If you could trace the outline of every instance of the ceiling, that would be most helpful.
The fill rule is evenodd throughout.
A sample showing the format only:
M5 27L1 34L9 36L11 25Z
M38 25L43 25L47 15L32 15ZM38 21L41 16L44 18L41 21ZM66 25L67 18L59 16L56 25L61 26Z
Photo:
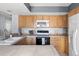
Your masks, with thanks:
M31 7L31 15L60 15L67 14L68 10L68 6L69 7L71 3L29 3ZM30 9L29 8L29 10L30 10Z
M68 6L72 3L30 3L31 6Z
M50 13L48 11L47 13L45 12L46 13L40 12L42 13L38 12L37 13L29 11L29 9L23 4L25 3L0 3L0 11L10 14L14 14L23 15L37 15L41 14L39 15L45 14L45 15ZM66 6L66 7L70 5L72 3L29 3L30 6L38 6L36 7L41 6ZM52 12L51 14L53 14ZM33 8L33 10L34 10L34 9ZM54 14L55 14L55 13L54 12Z
M29 14L30 13L28 9L28 8L25 7L24 3L0 3L0 11L1 11L11 14L12 14L25 15Z

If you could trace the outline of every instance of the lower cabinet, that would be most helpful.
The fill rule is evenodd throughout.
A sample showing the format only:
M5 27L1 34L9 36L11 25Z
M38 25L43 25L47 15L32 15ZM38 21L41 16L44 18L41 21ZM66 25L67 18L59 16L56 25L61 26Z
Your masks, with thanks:
M50 39L50 45L53 45L61 55L62 54L68 55L68 37L66 36L51 36ZM32 36L34 37L28 36L25 38L24 38L17 42L16 43L15 45L36 45L36 37Z
M27 43L26 38L24 38L20 40L13 45L26 45Z
M36 43L36 37L30 37L30 36L26 38L27 44L28 45L35 45Z
M64 55L68 55L68 37L66 36L54 36L50 38L50 44L54 46L57 50L59 53L63 55L64 53Z
M36 43L36 38L34 37L29 37L31 36L24 38L15 43L14 45L35 45Z

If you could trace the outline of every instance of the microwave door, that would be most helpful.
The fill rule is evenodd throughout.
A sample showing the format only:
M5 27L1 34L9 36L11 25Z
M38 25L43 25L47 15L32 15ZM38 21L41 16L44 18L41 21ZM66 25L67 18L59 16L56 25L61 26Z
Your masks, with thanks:
M39 20L37 21L36 22L36 26L39 27L49 27L49 21L47 20Z

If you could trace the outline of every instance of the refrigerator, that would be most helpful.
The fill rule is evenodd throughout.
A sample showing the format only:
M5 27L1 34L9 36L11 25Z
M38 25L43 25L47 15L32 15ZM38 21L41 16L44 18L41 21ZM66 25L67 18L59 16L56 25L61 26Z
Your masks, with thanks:
M69 55L72 56L79 56L79 14L75 14L77 15L74 15L70 17L69 16L68 23L68 33L69 37L68 35L69 39Z

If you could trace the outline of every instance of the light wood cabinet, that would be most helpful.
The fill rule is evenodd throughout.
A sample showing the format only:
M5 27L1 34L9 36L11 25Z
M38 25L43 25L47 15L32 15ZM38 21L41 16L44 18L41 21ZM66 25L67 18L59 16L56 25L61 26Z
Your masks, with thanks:
M74 9L70 11L69 11L68 15L70 16L68 17L75 15L76 13L76 8Z
M32 37L30 36L25 38L24 38L15 43L14 45L36 45L36 37Z
M53 28L57 28L68 27L68 20L67 15L62 15L60 16L20 16L19 19L19 27L21 28L25 27L30 28L34 28L35 26L36 20L49 20L49 27Z
M49 22L50 27L57 28L67 27L68 26L68 22L67 15L63 15L65 16L50 16L50 24Z
M68 27L68 15L64 15L66 16L62 16L62 24L63 26L61 27Z
M20 40L13 45L26 45L27 44L26 39L27 38L24 38Z
M37 16L33 16L34 18L33 22L34 20L34 26L36 29L36 25L35 24L37 20L43 20L43 16L39 15Z
M49 26L52 27L57 27L58 26L57 23L57 16L50 16L50 21Z
M27 44L28 45L35 45L36 43L36 38L34 37L28 37L26 38Z
M79 7L77 7L73 9L68 12L68 15L69 17L74 15L78 13L79 13Z
M34 26L34 16L26 16L26 28L33 28Z
M49 20L50 22L50 16L45 16L41 17L44 19L41 20Z
M19 16L19 28L25 28L26 26L26 16Z
M50 44L54 46L57 50L59 53L63 54L68 55L68 37L66 36L57 36L55 37L56 36L50 38Z
M67 15L65 16L59 16L57 22L58 27L68 27L68 22Z
M19 28L25 28L25 27L29 28L33 28L34 26L34 16L19 16Z
M42 20L43 18L43 16L39 15L40 16L36 16L37 21L38 20Z

